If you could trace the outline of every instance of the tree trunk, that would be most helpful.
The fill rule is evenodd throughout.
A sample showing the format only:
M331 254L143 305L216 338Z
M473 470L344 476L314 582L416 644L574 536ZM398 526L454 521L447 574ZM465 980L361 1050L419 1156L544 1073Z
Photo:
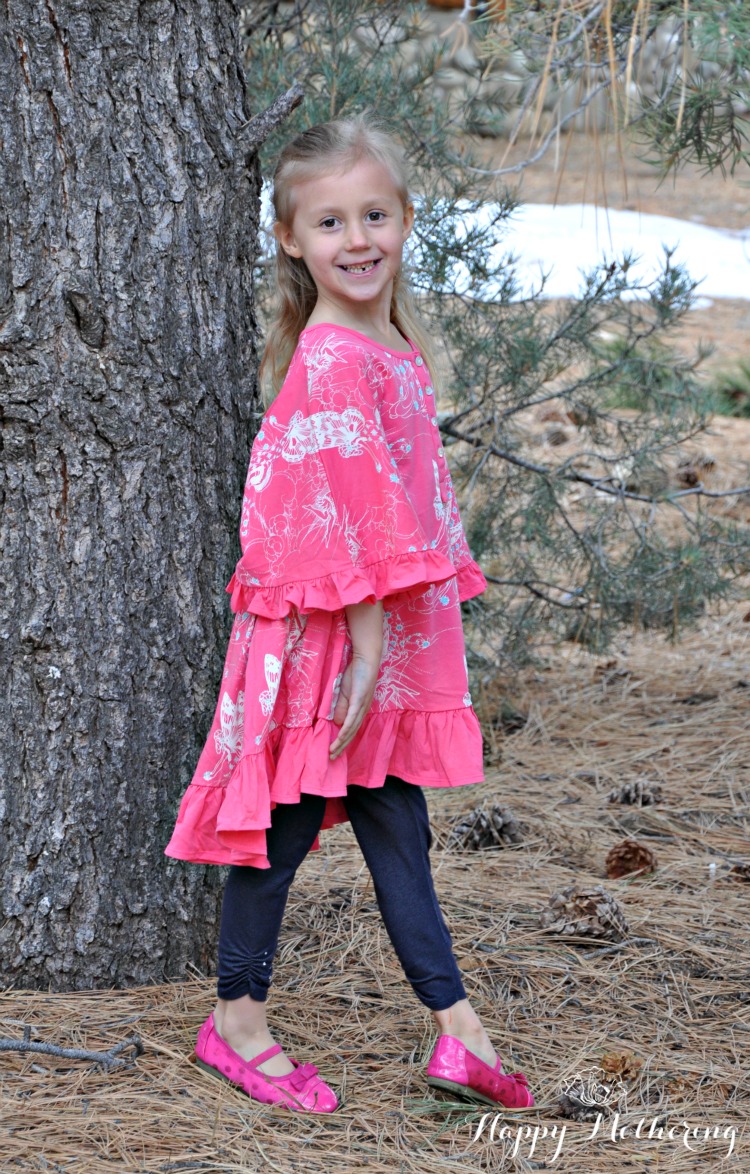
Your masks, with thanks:
M0 220L0 546L5 564L0 589L0 671L8 689L0 714L1 875L0 983L22 987L80 988L160 981L212 963L218 918L219 871L167 861L162 852L211 719L230 616L224 587L236 557L236 522L256 400L252 265L257 229L258 168L237 130L248 119L236 5L230 0L9 0L0 16L0 164L4 197Z

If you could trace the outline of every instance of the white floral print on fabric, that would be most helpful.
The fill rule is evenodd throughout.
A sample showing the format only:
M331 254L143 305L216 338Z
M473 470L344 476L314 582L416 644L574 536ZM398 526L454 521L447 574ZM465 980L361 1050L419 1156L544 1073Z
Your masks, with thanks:
M276 656L267 653L264 658L265 677L267 688L258 695L263 714L267 716L272 713L280 682L281 670L281 662Z
M241 755L243 741L244 693L240 691L235 702L226 690L221 697L219 712L219 728L213 731L213 740L218 757L214 769L203 773L204 782L211 780L219 769L232 769Z

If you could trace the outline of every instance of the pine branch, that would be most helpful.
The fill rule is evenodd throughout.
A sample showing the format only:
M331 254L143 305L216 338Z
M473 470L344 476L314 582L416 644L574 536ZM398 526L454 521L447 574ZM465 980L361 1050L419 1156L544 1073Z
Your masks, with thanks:
M488 177L498 177L510 174L519 174L540 160L546 153L552 143L566 126L586 109L599 93L612 87L615 81L619 80L625 71L626 63L624 62L613 78L608 77L591 89L579 105L557 121L541 142L539 148L527 158L513 165L493 169L481 168L470 164L453 154L445 153L451 162L469 172Z
M701 483L693 487L677 491L670 495L670 501L688 496L699 496L711 498L718 498L740 496L750 494L750 486L741 487L734 489L723 491L713 491L705 489Z
M542 591L533 581L526 579L503 579L485 573L485 577L488 582L496 585L522 587L541 600L553 606L569 611L585 610L589 605L589 601L579 597L573 602L555 598ZM570 596L575 593L553 585L550 585Z
M305 96L305 92L300 82L295 82L288 90L276 98L268 108L237 128L237 134L241 136L244 145L251 154L255 154L274 130L301 104Z
M445 341L443 385L452 410L435 412L446 446L455 442L453 477L470 513L468 535L485 567L494 569L492 597L467 609L467 649L472 672L525 658L544 632L554 638L582 631L599 648L636 619L662 631L697 617L711 600L727 596L747 559L747 531L730 527L719 502L693 503L692 497L748 499L750 485L724 490L671 479L667 468L683 455L685 442L704 432L713 409L711 390L694 375L705 354L687 361L664 341L690 307L696 284L669 254L657 280L638 278L632 251L591 271L565 311L550 317L541 304L545 281L526 294L510 257L498 262L494 251L516 199L499 195L494 175L464 140L467 158L457 158L456 137L469 113L495 105L482 86L493 63L500 71L509 52L528 64L517 93L512 142L543 105L543 87L552 83L574 97L575 111L558 105L548 125L536 127L517 172L533 165L580 113L609 97L614 131L637 128L653 146L684 151L696 134L721 147L727 137L724 125L708 119L732 81L700 82L694 106L690 94L679 127L678 106L685 80L678 42L664 57L658 93L647 102L627 103L648 44L672 7L691 11L682 37L691 37L711 0L673 0L655 7L561 0L547 6L507 6L506 20L481 38L480 64L460 98L437 110L432 87L445 56L436 42L414 61L402 50L414 33L411 6L367 4L366 0L298 0L291 6L265 0L253 9L252 82L259 106L273 107L293 76L305 87L305 121L314 122L373 108L402 141L425 204L414 238L420 276L412 275L434 338ZM534 450L505 436L514 421L557 399L581 433L564 450ZM748 22L730 6L721 35L733 69L750 61L741 36ZM463 11L474 19L452 24L454 33L482 32L482 11L466 0ZM277 130L261 149L266 170L279 150L281 135ZM456 265L470 274L469 291L449 288ZM492 222L466 220L489 202L498 204ZM499 282L489 301L479 295L492 280ZM261 281L258 298L263 307L271 285ZM500 174L513 159L497 159Z
M599 491L620 498L651 503L664 500L667 504L673 499L689 496L721 497L742 496L750 493L750 486L746 486L724 491L713 491L705 489L700 483L694 487L676 491L667 497L659 498L630 491L619 483L613 484L613 478L601 479L564 466L556 469L540 465L524 459L509 451L487 443L480 438L474 437L453 427L449 422L445 421L440 424L440 430L447 435L464 442L477 449L485 449L497 457L521 468L551 479L557 478L573 482L586 484Z

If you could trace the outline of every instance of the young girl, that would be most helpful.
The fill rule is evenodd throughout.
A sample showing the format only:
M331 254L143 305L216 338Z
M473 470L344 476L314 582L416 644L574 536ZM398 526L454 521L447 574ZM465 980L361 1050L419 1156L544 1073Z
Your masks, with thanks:
M310 1112L333 1112L339 1102L314 1065L288 1058L271 1037L264 1010L289 883L322 829L349 819L373 879L378 905L397 955L417 998L432 1011L439 1036L427 1069L427 1082L496 1105L518 1108L534 1105L523 1074L504 1075L498 1056L467 998L434 890L429 861L431 836L423 788L466 785L483 779L481 735L469 694L459 602L481 593L487 584L466 545L437 424L435 394L425 356L429 349L401 276L402 251L414 223L401 150L386 134L360 118L312 127L287 144L273 178L280 311L269 333L262 366L276 389L253 445L241 518L242 556L229 585L235 617L214 724L181 807L167 854L190 862L231 864L221 914L217 1006L200 1029L195 1051L200 1066L240 1087L255 1100Z

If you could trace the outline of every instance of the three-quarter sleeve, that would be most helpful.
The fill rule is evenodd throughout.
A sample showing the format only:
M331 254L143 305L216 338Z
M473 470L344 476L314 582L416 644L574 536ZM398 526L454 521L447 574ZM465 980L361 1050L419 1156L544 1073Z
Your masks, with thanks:
M348 604L421 594L430 584L444 582L457 574L453 563L425 532L400 475L379 412L379 392L387 374L362 348L353 347L339 338L320 338L315 345L298 349L283 388L264 420L253 446L243 503L240 537L243 552L228 588L234 609L272 618L284 617L294 607L303 615L319 609L335 612Z

